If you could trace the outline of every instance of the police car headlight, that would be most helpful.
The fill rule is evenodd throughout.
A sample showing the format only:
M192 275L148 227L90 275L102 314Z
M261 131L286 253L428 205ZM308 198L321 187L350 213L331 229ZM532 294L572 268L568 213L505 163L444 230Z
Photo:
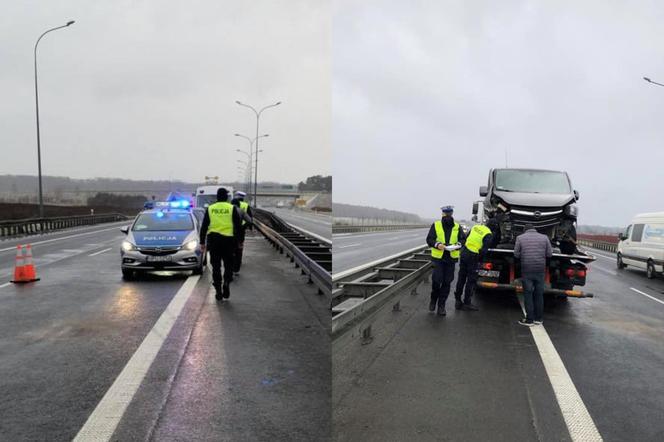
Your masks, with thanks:
M136 250L136 246L130 242L125 240L126 241L123 241L121 246L123 250L127 252L130 251Z
M183 247L185 250L192 251L196 250L196 249L198 245L198 240L192 240L186 243L185 243Z

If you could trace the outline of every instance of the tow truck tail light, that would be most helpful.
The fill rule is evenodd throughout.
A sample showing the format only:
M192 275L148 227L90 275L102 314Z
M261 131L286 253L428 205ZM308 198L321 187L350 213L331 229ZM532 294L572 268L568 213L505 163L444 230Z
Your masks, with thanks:
M576 272L576 275L579 277L585 278L586 276L586 271L585 269L581 269Z
M493 263L489 263L491 262L487 263L484 263L482 264L482 268L485 270L492 270L493 268Z
M566 275L571 278L575 276L576 272L575 269L571 268L567 268L565 272Z

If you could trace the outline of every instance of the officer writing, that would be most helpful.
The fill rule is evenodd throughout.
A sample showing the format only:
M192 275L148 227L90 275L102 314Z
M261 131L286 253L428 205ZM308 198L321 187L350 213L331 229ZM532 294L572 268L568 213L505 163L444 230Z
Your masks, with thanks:
M444 317L446 314L445 304L450 291L450 287L454 277L455 266L460 254L460 250L446 250L444 246L453 246L465 242L465 233L455 221L453 217L453 206L445 206L441 208L442 212L442 218L431 225L426 241L431 249L431 254L433 266L431 298L430 299L429 311L433 311L437 309L437 314Z
M242 215L237 207L228 202L228 191L222 187L217 190L217 202L210 205L206 210L200 232L200 240L204 254L206 250L210 252L210 260L212 267L212 284L215 289L217 301L231 297L229 285L233 278L234 255L238 233L241 231ZM223 284L222 286L221 264L222 260L224 267Z

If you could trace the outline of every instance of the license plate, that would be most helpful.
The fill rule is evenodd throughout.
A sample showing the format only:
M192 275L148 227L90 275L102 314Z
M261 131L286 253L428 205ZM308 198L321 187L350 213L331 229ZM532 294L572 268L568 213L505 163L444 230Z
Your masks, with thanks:
M147 256L146 258L147 262L170 262L172 257L170 255L166 255L164 256Z
M494 278L498 278L500 275L500 271L488 270L479 270L478 273L479 276Z

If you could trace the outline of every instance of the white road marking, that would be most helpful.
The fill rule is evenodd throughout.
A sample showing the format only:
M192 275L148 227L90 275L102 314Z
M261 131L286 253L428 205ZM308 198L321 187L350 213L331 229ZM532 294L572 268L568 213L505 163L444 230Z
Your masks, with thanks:
M1 285L0 284L0 288L3 288L7 286L11 285L11 282L6 282L8 283L5 283Z
M653 300L659 303L664 305L664 301L661 300L643 292L637 289L630 287L630 289L636 292Z
M354 244L350 244L342 246L337 246L336 248L342 249L351 247L355 247L363 244L359 243L352 243Z
M182 285L158 320L90 416L73 441L106 441L110 440L126 409L130 403L181 312L185 304L191 295L200 277L191 275Z
M398 257L399 256L406 253L414 253L428 246L424 244L419 246L399 252L393 255L386 257L367 263L348 269L332 275L333 281L346 276L355 272L369 268L383 261Z
M26 244L31 244L32 246L68 239L82 236L89 235L101 232L115 230L119 227L116 227L104 229L96 230L88 232L71 235L63 237L46 240L42 241L32 242L29 241L30 237L25 237L26 241ZM0 248L0 252L3 252L11 250L16 250L17 246L10 247L1 249Z
M96 256L105 252L112 250L112 248L107 248L102 250L88 255L89 256L91 257Z
M543 325L536 325L529 328L533 337L560 408L568 430L573 441L594 442L603 440L560 357ZM525 310L523 300L523 295L519 295L518 298L525 317Z

